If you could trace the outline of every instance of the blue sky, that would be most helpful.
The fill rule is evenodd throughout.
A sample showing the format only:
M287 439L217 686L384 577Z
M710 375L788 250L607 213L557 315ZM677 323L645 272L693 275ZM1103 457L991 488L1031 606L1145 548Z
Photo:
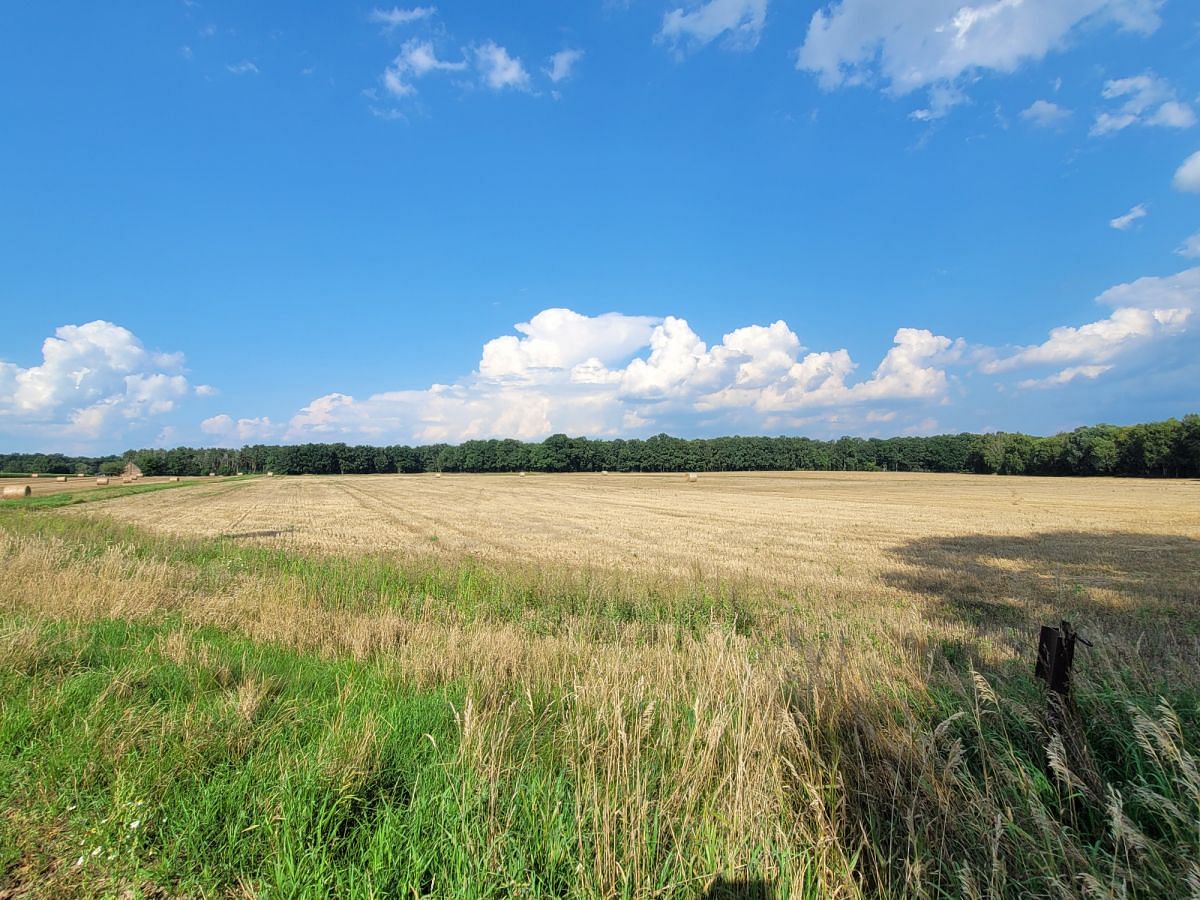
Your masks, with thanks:
M7 5L0 11L0 243L0 448L103 452L135 446L325 440L392 444L496 436L788 433L822 437L1003 429L1046 433L1097 421L1136 422L1200 409L1200 9L1182 0L840 0L831 4L777 0L582 0L576 3L403 5L194 3Z

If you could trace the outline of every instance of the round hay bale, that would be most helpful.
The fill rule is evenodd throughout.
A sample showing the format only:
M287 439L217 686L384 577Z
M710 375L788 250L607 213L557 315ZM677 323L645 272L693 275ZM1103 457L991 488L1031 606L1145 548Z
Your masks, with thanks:
M57 476L55 480L60 483L64 483L68 481L67 476L63 475L61 476Z
M442 473L438 472L433 476L436 478L440 478L442 477Z
M526 473L523 471L521 471L518 473L519 477L525 477Z
M20 499L31 495L31 487L28 485L22 485L18 486L4 486L2 492L2 499Z
M109 478L104 476L96 478L96 484L102 486L107 486L109 483Z
M210 472L209 475L209 477L216 477L217 472Z
M84 478L86 477L86 473L81 472L76 474L76 478Z
M272 477L274 473L272 472L274 471L267 471L266 474L268 477Z
M687 481L693 483L698 481L699 476L695 473L688 473L686 477Z
M242 476L244 474L240 471L239 471L235 474L238 476Z
M607 470L601 470L600 474L603 476L607 476L609 474Z
M31 473L31 478L40 478L39 473Z
M179 476L170 476L168 480L170 481L168 482L176 482L180 481Z

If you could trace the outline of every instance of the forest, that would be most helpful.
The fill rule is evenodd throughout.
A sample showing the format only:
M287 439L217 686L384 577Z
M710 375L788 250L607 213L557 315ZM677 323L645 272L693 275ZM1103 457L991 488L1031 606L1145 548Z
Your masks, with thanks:
M451 472L555 472L788 471L797 470L892 471L1067 476L1200 477L1200 415L1190 414L1178 419L1126 426L1094 425L1046 437L1014 433L959 434L881 438L844 437L828 441L799 437L728 437L684 439L662 434L645 439L594 439L556 434L536 443L509 439L473 440L458 444L372 446L337 443L244 446L240 449L208 448L140 449L103 457L75 457L58 454L0 453L0 473L116 474L131 460L147 475L205 475L209 473L348 474Z

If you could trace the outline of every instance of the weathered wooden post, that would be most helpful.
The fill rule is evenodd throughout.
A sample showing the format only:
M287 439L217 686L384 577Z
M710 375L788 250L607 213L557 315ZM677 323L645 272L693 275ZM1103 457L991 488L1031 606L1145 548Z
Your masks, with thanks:
M1047 720L1053 730L1058 731L1063 723L1063 714L1069 706L1072 668L1077 640L1087 646L1093 645L1077 633L1068 621L1063 620L1058 627L1042 625L1040 632L1037 663L1034 676L1046 682L1048 689Z

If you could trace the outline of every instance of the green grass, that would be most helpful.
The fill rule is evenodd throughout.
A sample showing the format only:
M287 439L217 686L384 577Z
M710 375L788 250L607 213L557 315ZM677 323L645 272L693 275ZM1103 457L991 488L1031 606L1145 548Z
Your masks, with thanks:
M174 893L218 893L251 882L263 896L394 896L415 887L442 896L463 896L462 886L475 885L478 896L498 896L521 884L555 895L569 887L580 840L569 781L536 759L501 786L506 830L491 834L485 807L497 801L475 773L457 761L456 707L462 707L462 690L454 684L420 691L393 679L379 666L306 657L204 630L180 643L187 655L163 656L160 639L171 630L107 620L81 629L46 625L36 649L0 669L0 795L9 799L0 870L43 897L76 890L90 894L158 886Z
M572 575L388 557L298 553L223 539L172 538L98 518L15 504L0 509L1 564L47 560L30 582L0 581L0 888L33 896L208 896L691 897L717 872L771 873L776 896L1054 897L1083 895L1151 898L1185 896L1200 880L1200 671L1165 680L1158 655L1188 654L1188 642L1154 630L1154 653L1140 647L1140 629L1097 634L1097 647L1078 651L1075 708L1058 744L1046 725L1046 700L1026 657L996 660L974 628L940 625L919 642L842 609L790 608L788 632L760 598L649 582L636 586L595 573ZM235 626L198 625L191 604L219 613L247 580L289 600L291 616L332 613L436 626L418 634L502 635L503 652L457 670L406 664L420 650L399 640L353 656L333 641L314 650L249 638ZM141 565L161 566L178 578L181 601L111 619L48 610L55 572L93 572L120 585ZM785 777L754 796L752 819L770 825L749 843L739 834L722 793L747 767L761 766L764 745L778 757ZM753 745L743 727L762 711L757 694L739 689L775 651L783 655L774 728L795 727L797 740ZM729 663L706 681L687 675L697 656L724 654ZM590 657L619 653L619 668L588 671ZM116 489L133 492L180 486L183 482ZM552 641L568 634L575 657Z
M698 636L717 626L749 635L765 612L759 599L730 585L650 585L587 572L567 573L531 567L500 569L469 560L443 563L430 559L401 559L384 554L347 556L287 550L242 542L235 538L184 538L155 534L108 519L36 513L58 507L183 486L194 481L104 489L39 497L0 506L0 527L14 534L53 538L66 542L72 563L85 564L114 546L122 546L133 558L161 561L195 570L201 582L217 587L245 575L287 581L289 589L325 607L353 612L389 610L411 617L429 616L457 621L519 622L532 633L555 633L569 619L590 621L598 639L631 625L671 628L680 635Z
M0 754L0 795L6 798L0 834L0 885L29 891L31 897L170 893L220 895L248 885L261 897L396 896L422 895L443 897L594 896L597 889L586 870L597 840L576 808L572 773L558 746L537 725L562 698L533 697L514 730L511 767L486 777L463 760L458 745L465 688L455 682L421 690L393 676L383 661L328 660L249 642L210 628L188 633L169 623L153 626L106 620L79 627L7 616L0 620ZM652 839L631 848L660 896L693 897L698 875L678 868L669 846ZM715 820L701 827L694 838L698 849L725 838ZM670 758L662 758L645 767L669 791ZM629 897L646 887L631 878L618 893Z
M136 484L110 486L78 491L64 491L5 501L0 509L17 510L46 510L118 498L133 495L192 486L204 483L196 480L181 480L177 482L166 482L140 485ZM224 479L223 484L245 480L254 476L243 476Z

